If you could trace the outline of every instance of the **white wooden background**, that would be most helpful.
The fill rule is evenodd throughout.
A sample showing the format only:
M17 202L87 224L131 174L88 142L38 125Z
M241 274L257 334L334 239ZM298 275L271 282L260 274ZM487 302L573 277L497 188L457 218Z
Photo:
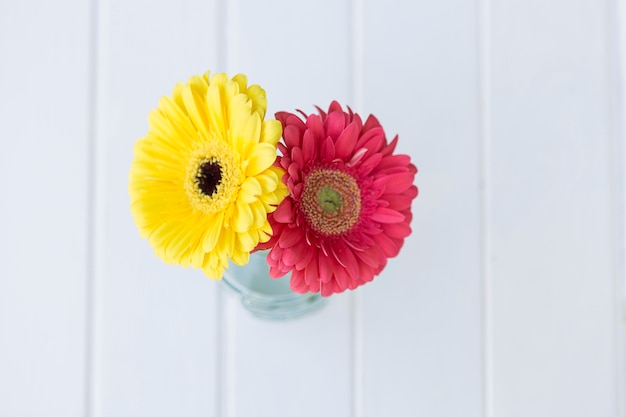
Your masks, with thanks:
M626 417L625 284L625 161L626 0L315 0L201 0L0 0L0 416L92 417L181 416L260 417L515 416ZM245 73L267 90L271 110L322 107L335 98L361 112L377 114L390 135L400 133L400 151L411 154L420 171L412 235L381 277L356 292L333 297L322 312L297 321L276 323L253 319L221 284L206 279L200 272L163 265L139 236L130 216L127 179L134 141L147 131L147 112L180 80L207 70Z

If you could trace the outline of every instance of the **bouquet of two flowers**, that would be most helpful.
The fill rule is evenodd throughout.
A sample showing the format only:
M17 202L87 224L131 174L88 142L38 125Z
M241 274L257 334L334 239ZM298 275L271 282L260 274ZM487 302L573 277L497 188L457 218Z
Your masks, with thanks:
M419 190L413 183L417 170L407 155L393 154L399 137L389 142L379 121L371 115L366 120L336 102L314 114L278 112L273 119L266 119L267 98L259 85L248 85L246 76L239 74L231 78L222 73L213 75L207 73L178 84L170 95L161 99L156 110L149 112L149 133L136 142L129 183L131 210L142 237L146 237L157 255L167 263L200 268L210 278L221 279L230 262L246 265L252 252L266 250L270 277L278 278L290 273L290 288L297 293L320 293L325 296L353 289L370 281L384 269L388 259L397 255L411 230L411 205Z

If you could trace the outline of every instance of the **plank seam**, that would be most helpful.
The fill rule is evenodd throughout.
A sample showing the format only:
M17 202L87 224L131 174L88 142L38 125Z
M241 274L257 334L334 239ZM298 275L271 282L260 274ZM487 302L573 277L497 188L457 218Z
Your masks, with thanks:
M104 55L106 49L103 43L104 38L102 31L105 26L106 16L103 12L106 0L90 0L89 5L89 21L90 27L89 40L90 50L88 58L89 62L89 117L88 151L89 177L87 228L88 237L86 281L87 279L85 319L86 328L85 341L85 376L84 393L85 397L84 412L86 417L99 417L102 413L98 381L99 373L99 333L101 329L101 277L103 240L105 236L105 222L104 213L106 178L104 170L106 157L104 136L101 130L102 108L103 110L101 91L106 91L103 85L101 66L106 59Z
M491 121L491 86L490 82L491 44L491 34L490 27L491 19L490 0L477 0L476 4L477 16L477 61L478 71L477 84L478 106L477 112L478 140L479 182L480 198L479 202L480 248L480 271L482 291L482 357L483 413L485 417L493 417L494 413L493 408L493 318L492 299L493 285L491 263L491 201L491 133L490 129Z
M609 72L608 77L608 146L610 158L612 244L613 248L614 304L614 317L615 325L614 330L615 368L615 388L616 416L621 417L626 417L626 361L624 350L624 325L626 321L626 293L625 226L626 222L624 216L625 199L624 184L624 135L626 131L624 112L624 101L626 97L625 73L626 67L626 4L624 0L607 0L607 30L608 60L607 67Z
M355 291L351 296L351 351L352 355L351 366L351 411L353 417L364 417L364 394L363 319L363 309L364 299L361 291ZM349 0L349 9L350 47L351 53L349 63L349 72L348 77L351 81L349 95L351 103L357 111L362 108L363 100L363 47L364 43L363 24L363 0Z
M237 324L237 309L236 300L220 285L217 290L217 309L216 366L216 375L217 397L215 415L225 417L236 417L237 393L236 372L237 350L236 334ZM234 51L233 48L238 48L237 35L238 30L235 18L238 14L238 5L236 0L217 0L217 66L220 72L229 72L235 63L231 62L237 57L239 51Z

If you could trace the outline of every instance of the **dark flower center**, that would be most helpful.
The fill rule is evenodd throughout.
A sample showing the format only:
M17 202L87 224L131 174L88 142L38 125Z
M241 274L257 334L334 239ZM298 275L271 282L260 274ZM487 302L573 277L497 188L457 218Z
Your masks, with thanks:
M212 196L216 191L218 186L221 182L222 178L222 170L219 163L214 161L206 161L199 166L196 178L198 187L205 196Z

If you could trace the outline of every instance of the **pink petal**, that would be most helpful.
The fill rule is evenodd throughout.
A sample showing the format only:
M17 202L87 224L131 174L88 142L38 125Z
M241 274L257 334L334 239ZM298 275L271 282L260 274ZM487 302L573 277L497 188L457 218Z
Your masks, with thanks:
M284 250L280 247L279 246L275 246L270 252L268 255L268 259L270 259L274 261L280 261L283 255ZM272 265L278 265L278 262L273 262Z
M322 120L325 120L327 116L326 112L318 106L314 106L318 112Z
M293 269L296 263L300 257L301 251L299 246L295 244L295 246L288 248L283 252L283 256L281 260L284 266L289 269Z
M330 258L326 256L319 252L318 262L319 272L319 279L324 283L328 283L332 277L333 273L333 263Z
M411 207L411 205L413 198L409 196L402 194L390 194L384 197L388 203L388 207L395 210L400 211Z
M279 161L280 166L286 171L291 164L291 159L286 153Z
M381 149L385 142L385 131L380 127L378 127L366 132L361 131L361 135L356 143L357 150L358 149L367 147L364 145L373 139L373 138L377 138L380 143ZM380 148L367 148L375 152L379 152Z
M360 264L361 269L360 270L360 275L359 284L361 285L366 283L372 281L375 275L375 271L371 266L364 264Z
M318 262L317 259L316 259L312 261L308 263L308 264L304 270L305 276L305 280L309 286L313 286L314 281L315 282L319 282L318 266ZM308 252L314 252L312 250Z
M386 234L382 233L377 235L373 236L375 241L377 245L383 252L387 258L394 257L398 254L400 249L402 245L395 240L389 237Z
M339 289L344 290L348 288L351 280L349 275L347 271L343 268L337 268L334 272L334 277L339 287Z
M371 266L373 268L377 267L379 264L376 257L374 256L368 251L369 252L356 252L356 256L362 262L359 264L363 265L363 264Z
M374 213L369 217L373 220L380 223L398 223L404 221L405 216L398 212L394 210L382 207L378 207Z
M366 157L364 158L358 168L359 172L359 175L364 176L368 175L374 168L376 168L382 159L382 155L379 153L371 153Z
M336 157L346 161L351 156L354 151L355 147L358 137L358 125L355 123L350 123L346 128L340 135L335 144L335 149Z
M316 115L311 115L307 118L306 125L307 129L309 130L315 139L317 146L319 146L326 137L322 123L322 121L320 117Z
M306 128L306 127L303 121L296 114L290 113L286 120L286 125L290 125L294 126L300 130L302 133Z
M301 137L300 130L296 127L292 125L287 125L283 130L283 137L286 144L288 148L299 147L301 146Z
M320 291L320 281L316 279L317 280L312 281L310 285L309 283L309 291L315 293L321 292Z
M303 158L305 162L315 160L317 156L317 148L316 144L315 137L311 131L307 130L304 134L302 142L302 152Z
M370 131L372 129L381 127L381 125L375 116L371 115L369 115L363 127L362 132L363 133Z
M403 239L411 234L411 229L409 225L405 222L400 222L402 223L390 224L386 225L384 230L387 235L393 238L398 239Z
M414 179L414 174L409 172L405 173L382 176L376 179L373 184L373 187L380 189L380 188L384 187L385 191L385 194L395 194L400 193L404 191L409 188L412 184Z
M304 185L302 184L304 183L298 183L293 186L293 188L290 188L291 193L294 200L300 200Z
M300 147L296 147L292 149L291 154L291 158L294 163L298 164L298 166L301 170L304 166L305 160L304 161L302 149Z
M289 116L293 115L292 114L288 112L282 111L280 112L275 113L275 118L279 121L280 121L283 126L284 127Z
M284 276L288 271L284 271L276 267L272 266L270 266L270 272L269 270L270 277L275 278L279 278Z
M362 132L363 126L362 120L360 116L356 113L352 115L351 120L352 122L356 123L359 128L359 134Z
M308 291L308 287L306 284L304 277L304 273L301 271L293 270L292 273L290 283L290 288L294 291L298 293L305 293Z
M303 269L309 265L313 263L315 264L315 270L317 275L317 261L311 262L317 252L314 247L306 246L306 250L302 250L301 256L296 262L295 267L298 269ZM303 244L304 247L304 241Z
M419 192L417 187L413 185L414 186L409 187L403 194L404 195L413 198L417 197Z
M363 251L367 248L366 247L362 245L360 240L344 238L344 243L348 246L354 251Z
M321 159L325 162L331 162L334 158L335 160L335 146L333 140L329 136L324 142L321 149Z
M296 227L286 227L282 232L279 239L278 243L281 248L290 248L295 245L303 239L303 233L301 229Z
M300 168L297 163L291 163L287 169L287 171L292 180L295 181L299 182L301 180L300 175Z
M363 148L359 149L352 155L350 160L345 164L349 167L352 167L359 163L365 154L367 153L367 149Z
M347 288L348 287L344 287L338 282L337 278L335 278L332 283L334 284L333 287L332 291L335 293L340 293L344 292Z
M345 128L345 119L344 115L342 111L336 111L329 114L325 121L324 126L325 131L327 136L331 136L333 140L337 140L337 139Z
M385 145L385 140L384 133L382 133L382 129L380 129L380 133L369 136L368 137L369 133L361 137L357 143L356 148L365 148L372 152L380 152ZM378 131L374 130L370 131L375 133Z
M386 155L388 155L392 154L395 149L398 142L398 135L396 135L390 144L384 148L381 152Z
M333 294L334 286L332 283L321 283L320 286L320 290L321 294L323 297L327 297Z
M273 213L273 217L277 222L287 224L291 223L293 219L293 208L292 201L290 197L286 197L279 205Z
M343 113L343 110L340 104L335 100L333 100L329 106L329 108L328 113L339 112Z
M394 155L385 157L381 162L378 169L382 171L387 169L399 167L406 168L410 163L410 157L407 155L400 154L398 155Z
M335 258L345 269L352 279L358 279L359 271L358 262L354 254L350 248L341 241L337 241L331 247Z

